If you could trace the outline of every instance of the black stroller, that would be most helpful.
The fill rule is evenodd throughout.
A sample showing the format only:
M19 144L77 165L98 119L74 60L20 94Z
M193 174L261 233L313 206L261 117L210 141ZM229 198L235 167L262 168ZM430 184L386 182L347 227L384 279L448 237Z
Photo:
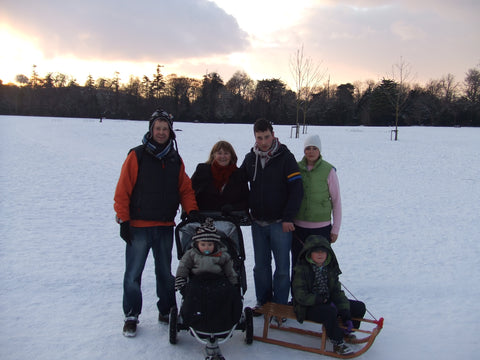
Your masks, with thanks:
M247 289L246 276L244 264L245 254L242 232L239 226L247 224L243 216L232 214L224 216L218 213L201 213L212 219L217 232L220 236L222 244L228 251L233 261L233 267L238 276L239 284L236 288L225 279L207 275L203 276L197 275L191 278L184 292L182 290L182 303L179 310L175 307L171 309L169 319L169 340L171 344L177 344L177 334L182 330L189 331L196 340L205 345L206 360L223 360L219 346L232 337L235 330L245 331L245 342L250 345L253 340L253 317L252 308L246 307L242 312L243 304L243 296ZM201 224L197 222L182 221L175 229L175 237L177 252L177 256L179 260L191 246L191 240L197 229ZM191 283L192 287L188 288Z

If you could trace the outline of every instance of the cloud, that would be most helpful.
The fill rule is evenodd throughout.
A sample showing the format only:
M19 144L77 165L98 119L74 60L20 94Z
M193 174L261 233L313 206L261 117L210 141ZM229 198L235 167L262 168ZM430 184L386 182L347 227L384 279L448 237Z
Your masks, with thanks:
M44 0L33 6L31 0L3 1L0 13L0 36L3 25L6 34L15 33L15 39L4 45L7 50L0 54L0 71L23 73L34 64L47 71L59 71L76 74L83 67L83 73L103 76L110 71L121 71L123 76L130 74L137 76L154 72L156 63L165 65L164 72L197 77L211 71L218 71L225 80L237 70L245 70L253 79L272 78L289 79L289 58L304 44L305 54L326 68L335 81L351 81L382 78L401 57L410 63L414 72L420 75L419 81L438 78L451 72L462 78L467 69L479 63L480 24L477 19L480 10L480 0L296 0L294 7L289 0L246 0L238 2L227 0L86 0L79 2L60 0ZM27 42L35 45L22 46Z
M234 17L226 13L213 2L206 0L139 0L135 1L113 0L86 0L75 2L60 0L45 0L33 6L29 0L18 0L2 3L1 21L30 37L43 52L46 58L68 55L81 59L112 61L123 61L168 62L177 59L184 59L222 55L243 51L249 47L248 36L239 26Z
M427 33L417 26L400 21L397 21L392 24L391 29L392 33L396 35L401 39L405 41L423 38L425 38Z
M418 81L424 81L430 78L437 78L450 72L462 75L469 66L478 62L478 47L473 46L480 41L480 27L477 20L465 15L462 20L458 15L474 11L480 6L467 1L460 1L456 4L449 1L439 1L443 4L433 10L422 4L417 6L412 0L398 1L354 1L340 0L334 2L311 5L305 12L301 22L290 28L275 34L278 47L291 54L303 44L307 55L325 66L334 78L345 78L347 73L350 81L368 77L375 79L381 78L390 71L392 66L402 57L412 65L413 72L420 75ZM449 16L449 12L455 15Z

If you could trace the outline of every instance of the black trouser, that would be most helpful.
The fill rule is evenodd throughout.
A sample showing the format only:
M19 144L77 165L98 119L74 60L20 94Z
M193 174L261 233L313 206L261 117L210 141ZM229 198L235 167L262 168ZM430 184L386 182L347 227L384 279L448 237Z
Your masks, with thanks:
M337 309L333 306L329 304L320 304L307 308L306 320L323 323L326 329L327 336L335 342L342 341L344 333L338 324L338 318ZM362 301L349 300L350 304L350 312L352 317L359 318L363 318L366 311L365 305ZM354 328L358 328L360 325L360 321L352 321Z

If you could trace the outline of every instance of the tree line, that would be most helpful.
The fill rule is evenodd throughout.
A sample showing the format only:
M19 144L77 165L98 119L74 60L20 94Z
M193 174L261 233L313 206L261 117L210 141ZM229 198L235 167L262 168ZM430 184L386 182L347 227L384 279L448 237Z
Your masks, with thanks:
M4 84L0 79L0 115L11 115L129 119L140 120L147 119L155 107L162 106L175 116L175 121L237 123L253 123L258 117L265 117L278 124L299 124L299 112L303 112L300 117L303 125L334 125L399 126L421 125L428 126L480 126L480 67L468 69L462 82L456 82L454 76L449 74L438 80L432 80L424 85L409 84L394 78L384 78L377 82L372 81L348 83L337 85L328 82L310 89L308 97L298 97L279 77L254 81L245 72L237 71L226 83L217 72L208 73L201 79L172 75L164 76L161 71L163 66L158 65L154 74L142 78L131 76L127 83L121 83L120 74L116 71L113 78L88 78L83 86L79 85L73 77L59 73L49 73L43 77L39 77L34 64L31 76L17 75L15 84Z

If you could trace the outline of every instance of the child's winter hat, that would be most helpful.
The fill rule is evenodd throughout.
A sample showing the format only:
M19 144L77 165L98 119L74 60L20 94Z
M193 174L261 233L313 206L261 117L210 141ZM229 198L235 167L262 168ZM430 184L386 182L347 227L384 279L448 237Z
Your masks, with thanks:
M332 257L331 253L325 250L327 249L323 248L322 252L323 251L327 253L327 256L325 261L322 266L327 266L330 264ZM311 264L316 264L313 260L311 256L312 253L316 251L314 251L313 250L307 254L306 257L307 262Z
M201 226L197 228L196 233L192 238L192 242L203 241L211 241L220 242L221 237L217 232L217 230L213 223L213 219L211 218L207 218L203 224L201 224Z
M316 135L311 135L306 138L304 142L304 149L310 146L314 146L318 148L321 154L321 141L318 135L314 134Z
M323 246L316 246L312 248L309 252L310 254L314 252L323 251L321 252L329 253L329 249L327 247Z
M175 140L175 134L173 130L173 115L170 114L164 110L160 108L157 108L151 116L149 120L149 130L151 134L154 122L159 119L167 122L171 133L171 138Z

